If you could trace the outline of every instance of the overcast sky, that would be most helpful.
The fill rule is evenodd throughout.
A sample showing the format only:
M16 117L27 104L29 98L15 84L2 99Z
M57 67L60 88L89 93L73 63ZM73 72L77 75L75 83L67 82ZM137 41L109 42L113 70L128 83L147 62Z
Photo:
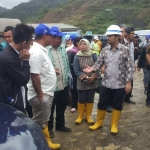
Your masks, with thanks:
M3 7L7 8L11 8L23 2L27 2L30 0L0 0L0 6Z

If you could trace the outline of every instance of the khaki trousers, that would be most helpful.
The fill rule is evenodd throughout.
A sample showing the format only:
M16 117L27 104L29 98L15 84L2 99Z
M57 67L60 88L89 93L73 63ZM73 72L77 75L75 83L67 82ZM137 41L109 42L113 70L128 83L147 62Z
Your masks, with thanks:
M33 121L35 121L43 130L47 124L47 123L49 120L51 112L51 108L53 100L53 96L43 95L43 101L44 102L40 103L37 96L33 97L30 101L29 99L29 104L32 106L33 118L32 117Z

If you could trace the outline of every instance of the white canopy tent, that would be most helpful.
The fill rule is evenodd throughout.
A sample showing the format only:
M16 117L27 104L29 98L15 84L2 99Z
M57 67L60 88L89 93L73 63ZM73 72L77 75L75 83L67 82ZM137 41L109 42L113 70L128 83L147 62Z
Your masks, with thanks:
M44 24L50 28L53 26L55 26L59 28L60 28L61 31L77 31L78 29L78 27L67 24L61 23L42 23ZM35 29L38 24L33 24L35 23L31 24L33 23L29 24L31 23L27 24L30 25L34 27Z
M0 18L0 35L2 35L4 30L6 26L14 26L14 28L16 24L21 23L22 22L18 19L2 18Z

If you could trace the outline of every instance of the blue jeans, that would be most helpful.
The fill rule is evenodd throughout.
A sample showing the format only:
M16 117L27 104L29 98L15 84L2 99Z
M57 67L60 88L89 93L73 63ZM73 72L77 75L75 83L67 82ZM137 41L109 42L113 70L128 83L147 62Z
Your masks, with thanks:
M150 80L150 71L144 68L143 69L144 77L143 81L144 85L144 87L148 87L148 83Z

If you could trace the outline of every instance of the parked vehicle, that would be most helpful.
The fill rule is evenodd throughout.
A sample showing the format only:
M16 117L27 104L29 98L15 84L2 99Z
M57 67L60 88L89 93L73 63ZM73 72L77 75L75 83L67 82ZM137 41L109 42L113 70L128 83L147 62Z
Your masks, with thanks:
M35 123L28 117L24 114L18 110L10 106L4 104L0 104L0 149L3 150L50 150L50 149L44 136L41 129L40 129L36 123Z
M107 42L107 36L106 35L102 35L101 37L100 35L100 39L102 43L102 48L104 48L106 46Z
M143 41L144 40L146 35L150 35L150 30L138 30L134 31L135 34L139 36L140 40Z
M98 36L100 40L102 43L102 48L104 48L106 46L107 42L107 36L105 35L98 34L95 34L91 35L84 35L83 37L88 40L89 40L90 44L94 36Z

